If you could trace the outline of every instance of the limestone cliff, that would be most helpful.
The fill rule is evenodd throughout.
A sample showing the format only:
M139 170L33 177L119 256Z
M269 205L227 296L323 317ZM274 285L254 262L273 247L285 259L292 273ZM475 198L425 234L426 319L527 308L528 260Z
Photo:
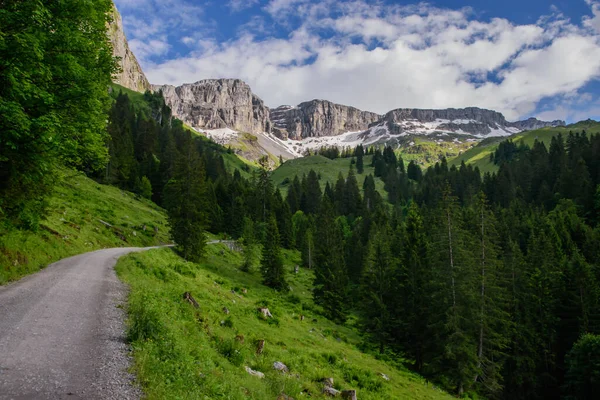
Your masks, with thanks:
M313 100L299 104L297 107L283 106L271 110L271 119L273 123L273 132L282 139L288 139L299 140L309 137L336 136L346 132L364 131L372 124L381 119L380 115L374 113L362 111L352 107L337 104L324 100Z
M121 71L112 78L114 82L129 89L140 92L144 92L151 89L150 85L139 64L134 54L130 49L124 33L121 16L113 4L113 16L112 21L109 25L108 30L109 37L113 48L113 54L119 58L119 64Z
M201 129L211 129L230 128L234 130L255 133L271 132L271 126L268 109L260 98L253 94L249 86L244 82L238 79L208 79L191 84L187 84L177 87L169 85L152 85L153 91L162 91L166 104L170 106L175 116L192 126Z

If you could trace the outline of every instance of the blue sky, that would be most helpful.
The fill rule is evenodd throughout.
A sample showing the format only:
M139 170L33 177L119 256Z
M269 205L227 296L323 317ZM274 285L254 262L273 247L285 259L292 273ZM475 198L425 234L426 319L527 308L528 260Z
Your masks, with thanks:
M600 0L443 0L424 2L369 0L223 0L219 1L165 0L114 0L123 18L130 45L152 83L176 85L211 78L241 78L271 107L319 98L381 113L400 107L435 108L477 106L502 111L510 121L533 116L545 119L565 119L571 122L587 118L600 119Z

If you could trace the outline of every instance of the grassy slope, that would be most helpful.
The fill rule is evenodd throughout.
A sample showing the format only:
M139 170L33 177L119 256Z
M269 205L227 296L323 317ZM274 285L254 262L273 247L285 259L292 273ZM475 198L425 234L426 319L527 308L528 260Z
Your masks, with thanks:
M320 155L316 155L287 161L274 171L271 177L274 184L281 190L283 194L287 193L288 185L281 185L286 178L291 182L297 174L301 180L303 174L307 175L312 168L316 173L321 175L320 183L323 190L327 182L334 186L340 172L346 178L351 164L351 158L342 158L331 160ZM374 168L371 166L372 156L364 156L364 173L356 176L361 190L365 179L369 174L374 174ZM380 179L376 177L376 187L383 197L387 199L387 195L384 189L384 182Z
M66 257L105 247L146 246L169 242L169 234L164 211L148 200L136 199L135 195L110 186L101 185L77 172L62 170L63 178L49 199L49 215L41 223L41 228L36 232L14 230L7 232L0 232L0 284L17 279L27 274L35 272L53 262ZM103 224L99 220L106 222L115 227L111 228ZM154 231L155 225L158 229L158 235Z
M400 149L400 153L407 167L409 161L414 161L423 168L432 165L441 160L442 157L450 158L455 157L474 146L473 142L436 141L423 136L418 136L411 139L412 145L404 146Z
M584 130L589 134L595 134L600 133L600 123L593 121L582 121L578 123L564 127L550 128L543 128L514 135L510 137L516 144L523 143L532 147L536 139L545 143L546 147L549 148L552 137L562 134L565 139L569 132L580 132ZM498 167L490 161L489 157L497 148L499 143L509 138L492 138L482 141L479 145L469 150L457 157L449 161L450 165L460 165L462 161L468 164L472 164L479 167L482 172L493 172L497 171Z
M220 245L209 245L206 261L199 265L185 262L169 249L161 249L132 255L120 260L117 267L118 275L132 287L129 303L130 327L129 335L134 349L135 371L149 399L275 399L281 392L300 400L310 391L312 398L322 398L320 380L332 376L337 389L357 389L359 399L442 399L451 397L429 385L421 378L357 350L359 339L354 331L334 324L315 313L310 293L313 272L303 269L296 275L289 273L288 277L292 290L289 294L281 294L260 284L259 273L243 273L236 268L241 262L241 256ZM297 252L285 252L285 270L290 271L299 261ZM200 305L198 311L182 299L183 293L190 291ZM263 320L256 309L260 306L268 306L275 319ZM271 367L276 360L282 362L290 368L290 374L279 373ZM245 370L245 365L265 373L265 380L250 376ZM266 339L265 352L259 356L254 353L258 339ZM386 382L378 373L385 373L391 378ZM228 316L223 311L223 306L231 310ZM243 344L235 339L243 335ZM307 316L300 322L299 315Z

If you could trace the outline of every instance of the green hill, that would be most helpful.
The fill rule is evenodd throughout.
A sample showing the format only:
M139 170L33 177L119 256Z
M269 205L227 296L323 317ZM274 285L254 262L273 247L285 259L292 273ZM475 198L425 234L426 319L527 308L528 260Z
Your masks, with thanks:
M449 160L449 164L459 166L463 161L467 164L472 164L478 167L483 172L495 172L499 167L490 161L490 156L497 148L502 141L510 139L514 141L517 145L522 143L532 147L536 139L537 140L545 143L546 147L549 147L552 137L562 134L565 138L571 132L581 132L585 131L588 134L595 134L600 133L600 123L592 120L587 120L563 127L557 127L545 128L521 133L505 138L493 138L485 139L476 146L466 151L455 158Z
M243 262L240 254L229 250L224 244L209 245L206 259L201 265L185 262L169 249L161 249L132 255L120 260L116 268L120 278L131 286L129 305L130 326L129 335L134 349L135 371L149 399L276 399L282 393L297 399L308 398L326 398L321 394L323 378L333 378L336 389L356 389L359 399L448 399L452 397L431 386L424 379L405 370L399 360L385 356L375 357L357 350L361 340L356 329L337 325L319 315L311 297L313 272L302 267L297 275L292 273L294 265L300 263L298 252L284 251L284 260L291 291L287 294L279 293L262 285L260 273L242 273L238 267ZM196 309L182 298L185 292L190 292L200 306ZM289 368L289 374L275 371L272 364L278 360ZM258 307L268 307L274 318L265 318L258 311ZM264 353L256 355L257 340L265 340ZM250 375L244 367L264 373L263 379Z
M304 174L308 175L311 169L315 171L321 178L320 180L321 188L324 189L328 181L331 186L335 184L340 173L346 178L351 164L351 158L344 158L330 159L320 155L314 155L287 161L274 171L271 178L275 186L281 190L282 194L286 194L290 183L291 183L296 175L301 179ZM358 185L361 190L365 179L369 174L374 174L374 169L371 165L372 159L372 155L364 156L364 174L357 174ZM380 178L375 179L377 190L385 197L384 183Z
M169 242L169 230L164 211L153 203L111 186L101 185L79 173L69 170L62 170L59 183L48 200L49 212L37 231L32 231L12 229L8 230L0 228L0 284L17 279L27 274L35 272L53 262L69 256L107 247L150 246Z

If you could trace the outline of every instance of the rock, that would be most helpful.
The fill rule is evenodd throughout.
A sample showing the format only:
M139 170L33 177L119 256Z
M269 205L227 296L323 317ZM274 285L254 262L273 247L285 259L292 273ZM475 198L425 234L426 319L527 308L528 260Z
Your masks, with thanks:
M327 386L323 388L322 393L329 396L334 397L338 396L340 395L340 391L337 390L332 387L327 387Z
M259 308L258 311L267 318L272 318L273 316L270 312L268 308Z
M191 304L194 308L199 308L199 304L197 302L193 297L190 292L185 292L183 296L184 300L185 300Z
M356 390L343 390L341 393L341 397L342 399L353 400L357 400L357 395Z
M266 377L265 376L262 372L253 370L249 367L247 366L243 367L245 368L246 372L248 372L250 375L255 376L262 379L262 378Z
M113 55L119 58L119 67L122 70L113 76L113 81L118 84L125 87L138 92L144 92L151 89L151 86L143 72L141 67L132 51L130 49L124 33L121 16L113 4L112 21L108 27L108 35L113 48Z
M243 294L247 294L248 290L245 288L243 288L242 291Z
M333 378L325 378L323 381L324 386L327 387L333 387L334 383L334 382Z
M208 130L213 129L230 128L234 130L252 133L271 132L271 124L269 116L269 108L265 106L262 100L251 92L251 88L244 82L238 79L207 79L191 84L187 84L177 87L167 85L159 86L153 85L151 89L157 92L162 91L167 105L171 107L173 115L195 128Z
M293 398L285 394L280 394L277 398L277 400L294 400Z
M276 361L275 363L274 361L273 368L276 370L287 373L289 371L288 367L284 364L278 361Z
M356 108L337 104L324 100L313 100L299 104L297 107L283 106L270 110L273 127L273 133L280 138L298 140L309 137L334 136L347 132L365 131L373 123L381 119L381 116L375 113L362 111Z
M259 340L258 340L256 353L257 355L261 355L263 353L265 344L265 340L263 339Z
M480 136L506 136L528 129L551 126L563 126L565 121L557 121L547 122L534 119L514 123L508 122L500 112L473 107L461 109L444 109L440 110L424 109L398 109L390 111L378 122L370 126L365 136L381 135L390 134L395 135L415 133L428 134L436 132L447 132Z
M390 379L387 375L383 373L379 373L378 375L382 377L384 380L389 381Z

